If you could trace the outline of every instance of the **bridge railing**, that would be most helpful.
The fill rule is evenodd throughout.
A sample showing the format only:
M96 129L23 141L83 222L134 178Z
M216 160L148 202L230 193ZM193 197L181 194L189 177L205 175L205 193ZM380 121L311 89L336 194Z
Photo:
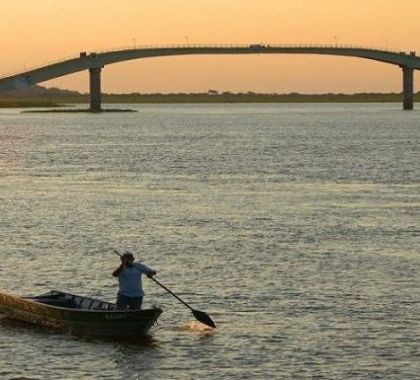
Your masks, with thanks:
M259 43L237 44L204 44L199 43L195 44L172 44L150 45L152 44L144 45L138 45L138 44L110 49L102 50L96 50L95 52L99 54L102 53L113 52L127 50L133 50L142 49L146 50L159 49L177 49L200 48L249 48L259 46L266 48L326 48L357 49L383 51L393 53L399 53L399 51L390 50L384 47L355 45L349 44L269 44Z

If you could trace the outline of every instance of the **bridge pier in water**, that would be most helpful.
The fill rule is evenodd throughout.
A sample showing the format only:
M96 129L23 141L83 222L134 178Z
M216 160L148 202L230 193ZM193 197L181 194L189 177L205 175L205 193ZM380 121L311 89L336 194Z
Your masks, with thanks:
M403 75L403 109L406 110L413 110L414 94L413 96L414 88L414 84L413 73L414 69L409 67L404 66L402 67Z
M89 68L90 94L90 112L102 112L101 103L101 72L102 68Z

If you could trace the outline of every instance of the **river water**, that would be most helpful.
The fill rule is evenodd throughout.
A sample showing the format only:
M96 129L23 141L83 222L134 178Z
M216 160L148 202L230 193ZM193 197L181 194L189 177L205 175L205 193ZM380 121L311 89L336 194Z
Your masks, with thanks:
M150 281L144 280L146 305L157 304L165 310L153 332L154 344L149 346L75 338L18 325L0 324L0 379L415 379L420 372L420 111L402 112L397 104L342 105L332 104L250 105L139 105L135 114L31 114L13 110L0 110L0 227L1 245L0 290L20 294L35 294L55 289L114 300L117 287L111 272L119 263L111 248L134 250L138 258L158 271L158 279L196 308L208 313L219 326L215 332L201 330L190 311Z

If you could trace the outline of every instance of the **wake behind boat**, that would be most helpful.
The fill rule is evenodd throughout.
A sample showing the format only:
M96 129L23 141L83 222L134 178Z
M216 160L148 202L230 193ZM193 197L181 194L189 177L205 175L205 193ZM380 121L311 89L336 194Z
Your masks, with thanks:
M54 290L44 294L33 297L24 297L0 292L0 312L8 318L43 326L57 331L80 335L113 338L126 338L145 337L162 312L161 308L156 308L140 310L116 310L116 304L104 301Z

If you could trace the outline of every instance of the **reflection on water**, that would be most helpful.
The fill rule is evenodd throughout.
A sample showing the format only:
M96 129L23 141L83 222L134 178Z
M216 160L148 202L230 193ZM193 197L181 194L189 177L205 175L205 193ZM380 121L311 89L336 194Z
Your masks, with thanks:
M111 273L119 261L110 248L133 250L138 258L158 270L158 279L196 309L205 310L219 326L215 331L203 330L197 321L191 321L190 311L153 283L145 279L146 304L158 303L164 310L150 345L92 340L47 333L31 328L0 324L0 378L67 379L248 379L283 378L357 379L361 378L406 379L418 377L420 293L418 242L420 235L419 152L420 114L396 111L395 105L142 105L136 114L78 115L52 114L32 115L9 111L0 113L0 234L3 254L0 269L0 289L19 294L37 294L54 289L115 301L117 285Z
M196 321L192 321L187 323L180 328L181 330L192 331L203 331L215 333L213 332L216 330L200 322Z

